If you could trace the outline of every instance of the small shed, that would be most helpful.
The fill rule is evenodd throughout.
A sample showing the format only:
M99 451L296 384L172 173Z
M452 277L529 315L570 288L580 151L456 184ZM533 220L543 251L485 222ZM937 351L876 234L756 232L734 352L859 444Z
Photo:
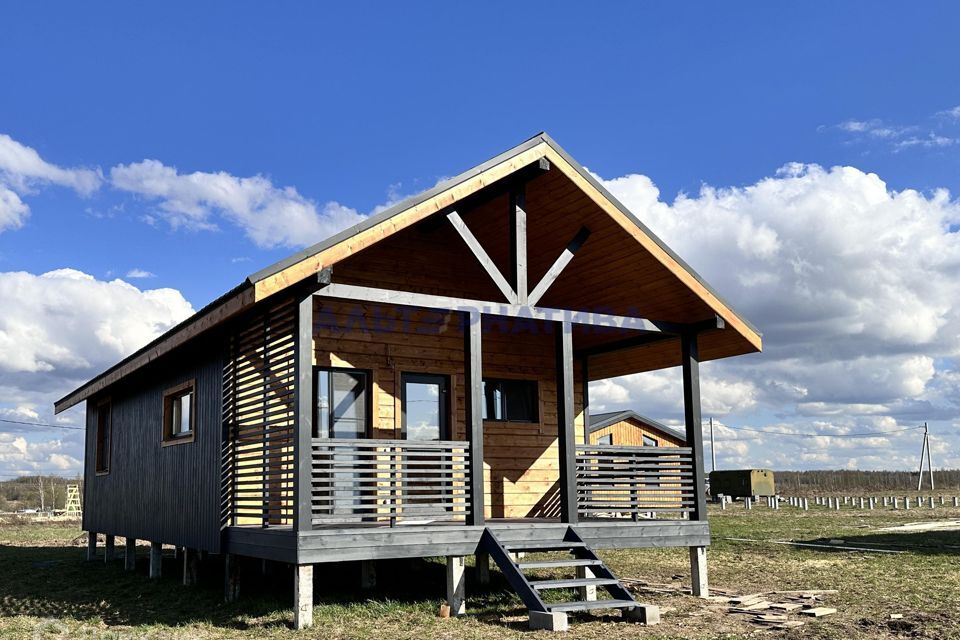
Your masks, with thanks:
M713 471L709 473L710 491L713 496L721 494L737 498L756 496L776 496L774 476L773 471L768 469L744 469L742 470L731 470Z

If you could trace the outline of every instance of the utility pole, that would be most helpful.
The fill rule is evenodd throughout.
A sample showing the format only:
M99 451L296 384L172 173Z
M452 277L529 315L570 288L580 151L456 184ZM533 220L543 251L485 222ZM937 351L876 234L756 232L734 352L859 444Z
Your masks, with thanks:
M43 482L43 476L38 474L38 483L40 498L40 511L43 512L45 505L44 489Z
M712 420L712 416L709 420L710 433L711 453L712 463L711 467L711 471L716 471L716 455L714 435L713 418Z
M923 475L924 459L926 459L931 491L935 490L934 480L930 452L929 435L928 424L925 422L923 426L924 432L918 474L918 485L917 490L920 491L922 487Z

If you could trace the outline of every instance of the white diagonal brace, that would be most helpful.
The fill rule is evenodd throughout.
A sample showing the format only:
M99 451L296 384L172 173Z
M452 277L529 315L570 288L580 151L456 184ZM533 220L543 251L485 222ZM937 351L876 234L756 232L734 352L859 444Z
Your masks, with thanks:
M591 232L588 228L582 227L549 269L547 271L533 290L528 296L528 304L532 306L536 304L558 277L563 270L586 241Z
M517 304L518 298L516 293L476 238L456 211L452 211L447 217L469 248L497 286L511 304Z

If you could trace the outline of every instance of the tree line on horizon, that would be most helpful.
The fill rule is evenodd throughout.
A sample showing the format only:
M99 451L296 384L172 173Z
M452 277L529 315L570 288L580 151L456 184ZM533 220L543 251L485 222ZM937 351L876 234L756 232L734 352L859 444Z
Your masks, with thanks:
M807 471L774 471L777 493L788 495L814 494L818 492L873 491L917 491L918 471L877 471L855 470L811 470ZM960 468L951 470L933 470L935 491L960 490ZM928 472L924 470L922 491L929 491L929 481Z
M66 493L68 484L82 484L80 477L66 478L59 476L41 475L23 476L12 479L0 481L0 512L14 511L18 509L38 509L43 505L47 510L58 509L64 509L66 504ZM43 496L41 501L41 487Z

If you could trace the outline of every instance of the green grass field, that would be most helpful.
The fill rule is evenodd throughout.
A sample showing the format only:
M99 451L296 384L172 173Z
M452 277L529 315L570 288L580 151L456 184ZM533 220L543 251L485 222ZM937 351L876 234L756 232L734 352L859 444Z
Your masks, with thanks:
M142 548L136 573L124 573L121 559L109 566L83 561L84 549L76 525L0 523L0 638L239 638L268 637L341 638L509 638L547 635L527 631L525 610L495 570L490 587L476 588L468 571L468 616L444 620L437 615L444 596L444 568L441 560L379 562L377 589L361 592L356 564L318 566L316 573L315 627L303 632L291 632L292 579L288 569L276 566L264 577L259 562L244 566L241 600L227 605L222 600L222 565L213 557L204 564L199 587L187 588L179 584L180 568L171 553L166 559L160 581L146 578L146 548ZM710 513L714 542L709 553L711 586L743 594L773 590L838 589L825 599L838 613L791 631L760 630L743 616L726 612L727 607L679 594L639 593L638 600L659 604L664 610L663 623L651 628L620 622L616 616L580 615L571 618L570 638L734 638L765 637L842 639L873 638L960 638L960 532L883 533L877 530L887 526L960 517L960 511L950 508L830 512L822 509L804 513L785 507L775 513L761 507L748 512L737 506ZM603 556L620 576L656 583L689 583L686 549L606 551ZM725 538L808 541L844 540L846 544L904 551L895 555L729 541ZM889 620L894 613L904 615L903 620Z

